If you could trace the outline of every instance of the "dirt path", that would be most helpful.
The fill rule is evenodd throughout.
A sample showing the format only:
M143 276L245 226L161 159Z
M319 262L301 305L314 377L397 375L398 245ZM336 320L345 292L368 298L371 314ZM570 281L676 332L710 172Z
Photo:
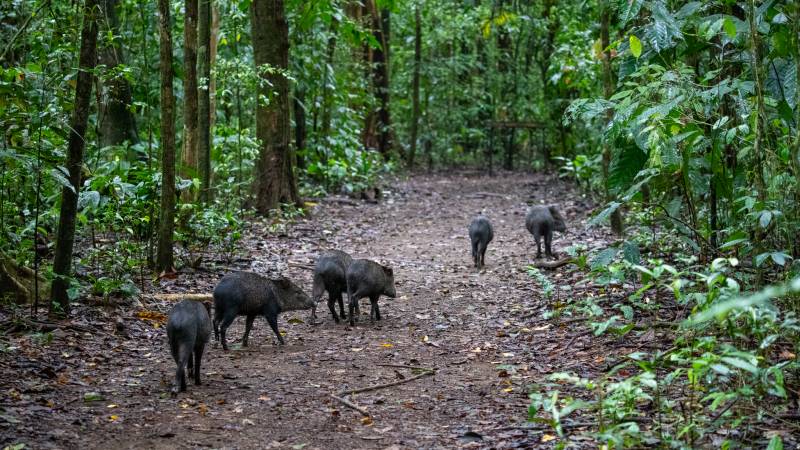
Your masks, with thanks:
M165 332L131 316L125 321L128 338L113 334L111 324L94 341L79 331L57 331L49 353L32 341L0 358L3 370L15 370L31 382L3 378L0 445L24 442L36 448L343 448L526 448L542 446L543 429L527 428L528 385L557 370L593 371L593 356L580 349L584 338L571 340L566 329L542 319L542 312L556 299L545 300L525 270L536 248L523 226L526 205L543 201L562 205L570 225L569 233L555 240L555 250L576 242L597 242L603 237L584 230L582 222L587 207L568 185L538 175L504 174L495 178L455 175L413 178L398 185L380 204L323 202L284 236L266 236L261 225L254 225L249 245L253 253L237 262L238 267L263 273L276 267L311 290L311 272L285 262L309 263L322 248L342 248L357 257L369 257L394 266L398 299L380 299L383 321L370 325L367 311L355 328L334 323L323 302L318 313L323 325L309 326L307 312L285 314L278 320L288 345L279 348L263 318L256 321L248 349L235 344L229 353L210 347L205 360L203 384L172 400L166 394L175 369L165 346ZM466 227L471 216L482 209L493 220L496 238L489 248L485 273L477 274L471 265ZM371 422L330 398L327 394L409 378L418 372L386 365L434 367L437 373L399 385L348 397L373 415ZM209 290L225 270L181 275L177 280L163 283L164 291ZM38 351L48 356L53 373L42 374L31 355ZM567 270L548 273L555 284L574 285ZM239 318L228 333L233 342L240 340L244 320ZM86 392L98 392L102 401L84 402ZM166 311L169 305L146 303L146 309ZM98 315L94 323L105 324L112 314Z

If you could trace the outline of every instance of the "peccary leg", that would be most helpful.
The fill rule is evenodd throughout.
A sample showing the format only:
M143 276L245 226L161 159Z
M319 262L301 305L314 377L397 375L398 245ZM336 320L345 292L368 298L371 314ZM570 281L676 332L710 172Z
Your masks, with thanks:
M186 391L186 384L185 369L187 365L187 361L191 353L191 348L187 345L183 345L175 344L173 347L173 355L177 365L175 383L172 389L172 395L176 394L180 392Z
M200 344L195 348L194 365L194 381L195 385L201 385L200 376L200 371L202 355L203 353L205 344Z
M195 373L194 368L194 364L193 351L189 349L188 354L188 360L186 365L187 369L187 374L189 378L193 378Z
M480 265L481 267L485 266L485 255L487 248L487 244L483 244L481 249L480 252Z
M281 345L284 345L285 343L278 329L277 316L277 315L273 317L267 316L266 315L267 322L268 320L269 325L277 337L278 340Z
M226 332L228 328L234 320L236 316L235 314L226 314L222 319L220 325L220 341L224 350L227 351L228 349L226 339Z
M346 318L342 293L343 292L339 291L336 297L338 301L340 311L340 315L342 319Z
M215 309L214 313L214 317L212 323L213 323L214 339L215 341L219 342L219 323L220 321L218 315L219 315Z
M349 317L350 321L349 319L350 326L354 326L355 320L355 318L354 311L357 305L357 300L352 293L348 291Z
M480 271L483 265L483 254L485 251L485 246L486 245L481 242L477 242L477 248L475 252L475 264L478 270L479 271Z
M541 258L541 236L537 230L534 234L534 238L536 242L537 247L537 251L536 258Z
M378 302L379 296L375 296L370 298L371 306L375 313L375 319L379 321L381 320L381 316L380 314Z
M552 256L551 246L553 234L553 230L548 230L548 231L545 236L545 248L546 256L550 259L553 255Z
M243 338L242 344L243 348L248 346L248 340L250 332L252 328L253 323L256 316L254 315L248 315L246 318L245 330Z
M475 267L479 267L478 251L478 242L477 240L473 240L471 244L472 252L473 264Z
M339 317L336 312L335 305L336 299L331 295L328 300L328 306L331 313L336 323L339 323ZM344 319L344 315L343 307L342 308L342 316ZM341 302L341 297L339 301Z

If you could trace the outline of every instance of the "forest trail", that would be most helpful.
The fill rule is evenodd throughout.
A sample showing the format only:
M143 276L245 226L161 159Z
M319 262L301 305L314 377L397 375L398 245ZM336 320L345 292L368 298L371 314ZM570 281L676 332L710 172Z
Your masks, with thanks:
M95 337L69 330L56 332L54 338L68 346L54 345L55 350L29 348L31 356L37 350L57 374L48 378L30 357L2 358L2 370L15 370L32 381L21 392L22 379L3 379L2 390L17 389L22 401L4 405L4 414L17 422L3 425L1 443L24 442L34 448L299 448L312 449L383 448L549 448L547 430L527 424L528 386L555 371L570 370L589 375L599 372L605 350L601 344L588 346L589 337L541 316L564 292L560 291L547 300L526 270L535 253L535 244L523 225L527 205L542 202L560 204L568 222L568 233L555 237L554 252L578 242L597 248L606 238L601 231L585 230L583 221L590 205L568 184L543 175L504 173L494 177L460 174L415 177L396 184L379 204L324 200L282 236L266 235L264 224L254 223L244 244L250 249L233 266L262 273L277 267L310 292L311 272L286 262L310 264L321 249L337 248L393 266L399 298L380 300L383 321L370 324L368 302L362 302L362 318L354 328L334 323L324 301L317 310L321 325L309 325L307 311L283 314L278 321L287 343L280 348L262 317L256 320L248 349L239 347L245 319L236 319L228 334L233 349L225 354L216 346L206 349L202 386L189 385L175 400L166 395L174 375L174 365L167 352L165 331L126 312L127 338L113 334L113 313L90 320L107 321L106 332ZM471 264L467 225L477 211L484 211L494 223L495 238L487 251L485 272L478 274ZM437 370L434 374L391 387L346 397L371 413L371 422L328 395L408 378L419 372L385 365L421 366ZM178 279L162 281L159 292L209 292L227 268L207 272L181 273ZM556 286L577 284L565 267L546 273ZM144 300L145 309L166 312L171 305ZM87 392L97 392L102 401L85 402Z

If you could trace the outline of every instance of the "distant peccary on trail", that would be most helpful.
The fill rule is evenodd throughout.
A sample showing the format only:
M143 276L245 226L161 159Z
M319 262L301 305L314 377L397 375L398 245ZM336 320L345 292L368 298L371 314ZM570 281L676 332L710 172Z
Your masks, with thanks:
M328 292L328 306L335 322L339 323L339 317L336 312L334 304L338 301L341 318L346 320L342 294L347 291L347 287L346 270L352 261L352 257L348 254L342 251L336 250L331 250L322 254L317 261L314 270L312 293L312 298L315 305L319 303L324 292Z
M479 271L485 265L485 254L488 244L493 240L493 229L489 219L479 213L472 221L468 228L471 244L472 254L474 265Z
M391 298L396 298L396 293L392 269L367 259L357 259L352 261L346 273L349 309L349 324L354 326L354 310L358 308L358 302L361 298L369 297L371 303L370 320L381 320L378 304L378 300L381 295L385 295Z
M533 235L537 245L537 251L536 258L541 258L541 247L540 238L544 235L546 257L553 257L551 247L553 232L557 231L563 234L566 230L566 225L563 217L554 205L548 206L534 206L529 209L526 215L526 228Z
M183 300L170 310L166 327L171 354L177 365L175 382L171 390L173 395L186 390L186 368L190 378L194 378L195 385L201 385L200 372L202 355L206 344L209 340L211 332L211 322L208 312L208 306L197 301Z
M246 316L246 322L242 345L248 346L248 338L254 319L260 315L264 316L281 344L285 343L278 329L277 318L279 313L292 310L311 309L314 305L312 299L297 286L285 277L280 277L272 279L250 272L236 272L224 276L213 292L215 310L214 315L214 328L215 340L221 341L224 350L228 350L226 339L226 331L237 316Z

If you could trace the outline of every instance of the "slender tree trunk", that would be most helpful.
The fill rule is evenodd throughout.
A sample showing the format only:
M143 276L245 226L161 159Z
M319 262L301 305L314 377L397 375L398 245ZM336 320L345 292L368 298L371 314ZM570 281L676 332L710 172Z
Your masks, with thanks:
M288 80L283 73L268 73L262 70L264 64L284 72L288 67L289 40L283 0L254 0L251 7L251 18L254 59L257 71L264 82L259 84L257 99L264 97L271 99L268 105L259 100L256 111L256 134L261 146L255 174L254 187L256 198L255 208L260 214L265 214L285 203L299 203L292 164L292 156L289 144L290 132L290 117Z
M304 159L300 154L300 152L304 152L307 133L306 128L305 90L305 89L299 86L295 86L295 94L293 98L293 105L295 128L295 143L297 166L301 169L305 167L305 163Z
M101 148L112 145L119 145L127 141L132 144L139 142L138 132L134 115L130 108L132 101L132 92L130 84L124 76L118 75L106 80L98 80L98 96L100 100L98 107L98 144ZM112 71L119 65L124 63L124 56L122 48L116 39L112 42L99 49L99 63L106 66L108 71ZM101 22L103 31L119 36L119 23L116 10L119 0L101 0L103 18Z
M388 70L389 60L389 26L390 18L388 9L378 10L375 0L367 0L365 4L371 29L374 37L379 44L379 48L366 50L367 62L371 65L374 94L379 104L378 109L367 115L364 137L364 144L366 148L376 147L381 154L385 155L391 150L391 122L389 108L389 74Z
M764 177L764 167L765 161L763 145L765 108L763 91L764 75L763 67L761 57L761 41L756 24L756 11L755 0L749 0L749 20L751 43L752 71L756 97L756 102L754 126L755 130L755 138L753 146L753 153L757 162L753 166L755 183L759 199L763 201L766 199L766 187Z
M62 314L69 315L69 298L68 291L70 283L72 255L74 243L78 197L80 188L81 174L92 87L92 71L96 64L97 56L96 46L98 30L97 23L98 5L97 0L86 0L83 12L84 19L81 34L79 61L79 71L77 76L74 108L71 119L68 142L66 167L69 172L70 187L63 188L53 267L55 278L52 285L50 312L55 313L53 306L57 304Z
M173 91L172 44L170 9L170 0L159 0L158 5L160 17L160 63L161 85L161 133L162 169L161 210L156 266L158 272L174 272L173 251L173 237L175 206L176 199L175 187L175 100Z
M415 35L414 58L414 63L412 79L412 119L410 129L410 149L407 158L408 167L413 169L415 156L417 150L418 130L420 115L420 81L421 59L421 42L422 38L421 25L421 16L418 2L415 6Z
M605 0L602 5L601 18L601 38L603 73L604 96L608 99L614 94L614 83L609 52L608 48L610 40L609 36L610 18L610 7ZM602 155L602 167L603 171L605 195L607 201L611 201L611 197L608 186L609 172L611 160L611 148L609 142L605 142ZM612 230L617 236L622 236L624 230L622 218L620 209L618 208L611 214L610 221ZM613 113L609 111L606 118L607 122L613 120Z
M335 80L332 69L335 63L334 57L337 43L338 22L335 18L331 20L330 30L330 34L327 45L327 55L326 65L324 71L324 75L322 91L322 108L321 129L320 136L324 143L330 134L331 121L333 104L331 92L328 86L333 84ZM324 154L322 160L325 161Z
M197 68L197 32L198 0L185 0L184 5L185 12L183 49L184 57L184 76L183 80L184 102L184 119L182 163L182 175L187 178L198 177L198 149L197 145L198 135L198 91Z
M211 53L210 48L211 38L212 0L199 0L198 17L198 86L198 159L200 184L201 184L199 200L204 203L209 202L211 198L210 186L211 180L210 154L211 150L210 81L210 61Z
M209 45L210 51L210 61L209 70L215 66L218 52L218 44L220 28L219 15L219 9L217 4L212 3L212 19L210 31L210 41ZM210 70L209 85L210 109L210 129L213 130L215 126L216 118L216 78Z

